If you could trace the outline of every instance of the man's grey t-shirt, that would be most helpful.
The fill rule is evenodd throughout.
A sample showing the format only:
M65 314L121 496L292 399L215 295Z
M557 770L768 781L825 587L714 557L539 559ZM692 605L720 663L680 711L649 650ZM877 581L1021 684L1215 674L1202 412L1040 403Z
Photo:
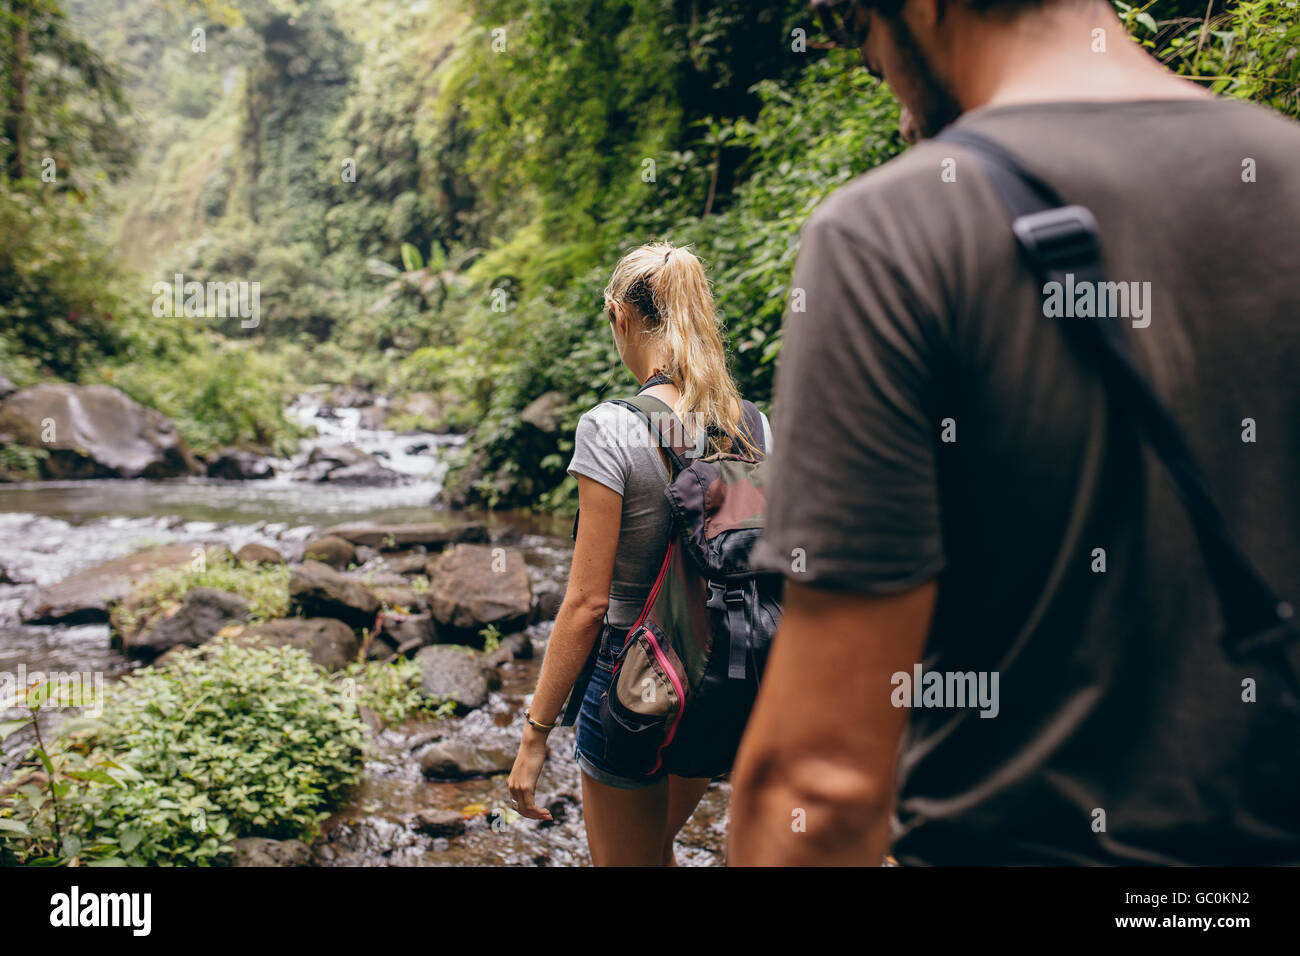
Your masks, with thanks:
M1300 863L1300 747L1279 717L1277 677L1258 665L1232 666L1219 646L1220 614L1192 529L1165 472L1136 436L1130 410L1110 399L1095 369L1068 348L1061 325L1070 321L1122 321L1142 367L1184 429L1233 534L1283 600L1300 606L1300 126L1253 105L1220 100L1018 105L977 110L959 122L1004 143L1069 202L1087 206L1098 220L1108 280L1140 283L1129 319L1050 318L1014 243L1008 216L975 159L951 143L927 141L840 190L820 206L803 230L793 286L805 291L806 311L788 314L775 384L767 527L754 562L807 585L870 594L892 594L938 578L937 604L923 669L998 675L998 715L983 719L978 708L912 708L900 756L895 854L902 863ZM791 571L793 549L802 549L806 571Z
M665 493L668 482L667 466L657 447L653 444L647 424L627 407L605 401L582 415L576 428L574 454L567 472L588 476L623 496L620 532L611 586L608 619L614 627L628 628L639 614L666 553L671 516ZM772 431L766 415L762 415L765 448L772 449Z

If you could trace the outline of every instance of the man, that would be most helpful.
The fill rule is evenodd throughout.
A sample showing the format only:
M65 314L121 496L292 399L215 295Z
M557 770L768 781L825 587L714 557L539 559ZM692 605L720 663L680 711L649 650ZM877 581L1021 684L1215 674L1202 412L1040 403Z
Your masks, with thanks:
M785 613L733 776L731 861L738 864L877 863L890 851L904 864L1228 864L1300 862L1300 750L1279 711L1277 677L1256 665L1233 666L1219 646L1220 612L1195 537L1170 481L1092 364L1069 347L1063 322L1121 321L1141 368L1184 429L1234 537L1282 599L1300 605L1300 392L1294 371L1300 366L1300 126L1251 104L1218 99L1167 71L1131 41L1105 0L894 0L894 7L841 5L867 68L889 83L923 137L953 122L1000 142L1063 196L1096 215L1108 277L1132 292L1121 316L1103 319L1057 317L1018 252L1007 213L973 154L942 140L926 140L827 199L804 228L794 282L807 308L788 313L775 391L768 525L754 563L787 575Z

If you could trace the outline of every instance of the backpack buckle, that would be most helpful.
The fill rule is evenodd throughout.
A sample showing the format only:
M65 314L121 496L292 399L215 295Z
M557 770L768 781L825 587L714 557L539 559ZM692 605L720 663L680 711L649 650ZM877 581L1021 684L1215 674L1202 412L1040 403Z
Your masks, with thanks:
M733 605L744 602L746 597L746 591L743 587L739 588L728 588L725 583L708 580L708 598L706 602L706 607L721 611L726 611L729 605Z
M1021 246L1033 261L1048 270L1062 269L1070 265L1095 262L1100 256L1097 221L1089 209L1079 205L1069 205L1018 216L1012 223L1012 229Z
M1276 649L1286 656L1290 656L1288 652L1300 649L1300 630L1297 626L1291 606L1283 601L1278 607L1275 618L1268 624L1241 637L1225 635L1223 642L1232 660L1236 662Z

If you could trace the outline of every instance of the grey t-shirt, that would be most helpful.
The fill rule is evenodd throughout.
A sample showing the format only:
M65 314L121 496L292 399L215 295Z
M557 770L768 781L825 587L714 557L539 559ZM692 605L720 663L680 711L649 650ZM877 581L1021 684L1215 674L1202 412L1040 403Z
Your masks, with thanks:
M639 614L665 555L670 527L670 513L665 493L669 478L667 467L643 420L626 407L605 401L582 415L576 428L574 454L567 472L588 476L623 496L621 525L610 593L608 617L612 626L628 628ZM771 450L773 434L766 415L762 415L765 447Z
M1230 663L1219 646L1220 612L1194 534L1166 473L1136 438L1132 417L1063 336L1062 322L1122 321L1139 363L1184 429L1232 533L1282 599L1300 606L1300 315L1300 125L1241 101L1189 100L1015 105L976 110L958 122L1006 144L1069 203L1086 205L1096 216L1109 281L1139 283L1146 315L1103 319L1050 317L1015 244L1007 214L975 159L949 142L929 140L841 189L821 205L803 229L793 285L806 291L806 311L787 314L772 407L777 441L768 476L768 522L753 561L808 585L867 594L892 594L938 578L937 602L923 670L998 676L999 709L912 706L899 764L897 859L906 864L1300 864L1300 747L1279 714L1279 678L1266 667ZM802 549L804 572L791 569L793 549Z

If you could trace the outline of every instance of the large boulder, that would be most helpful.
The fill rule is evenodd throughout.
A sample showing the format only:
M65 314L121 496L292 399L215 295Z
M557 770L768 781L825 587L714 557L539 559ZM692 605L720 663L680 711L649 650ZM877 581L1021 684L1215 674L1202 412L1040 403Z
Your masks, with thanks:
M362 545L389 551L402 551L418 547L431 551L440 551L452 544L464 542L476 542L485 543L490 540L487 527L483 522L468 522L390 525L356 524L338 525L325 530L325 534L340 537L356 545Z
M205 587L196 587L187 592L181 604L165 616L153 619L142 631L122 637L122 650L135 657L152 658L176 646L196 647L204 643L229 624L247 621L251 611L250 603L240 595Z
M176 425L158 411L144 407L113 387L101 385L42 384L19 390L0 402L0 431L11 432L19 443L47 449L50 453L41 466L45 477L65 479L102 478L162 478L199 473L199 463L184 445Z
M564 412L569 400L564 393L557 391L548 391L532 401L520 413L521 420L544 433L553 433L562 425Z
M291 646L301 649L319 666L328 670L340 670L356 659L360 646L360 640L349 626L334 618L307 618L291 617L269 621L252 627L232 637L233 642L240 645L268 647Z
M134 581L163 568L181 566L195 559L196 546L188 544L174 544L149 549L97 565L51 585L40 588L27 599L19 614L24 622L36 624L73 624L109 621L109 604L125 599Z
M488 701L489 687L487 669L480 655L472 649L456 645L435 645L421 649L415 656L414 660L421 670L421 693L438 701L451 700L456 703L458 713L464 713L483 706Z
M460 634L471 640L482 627L491 624L503 632L520 629L526 624L531 610L531 586L523 556L520 552L499 547L462 543L432 558L425 569L430 581L428 602L437 623L448 629L451 635Z
M291 609L305 617L331 617L339 619L354 629L373 626L376 614L381 606L379 599L364 585L319 562L309 560L291 569L289 585Z

